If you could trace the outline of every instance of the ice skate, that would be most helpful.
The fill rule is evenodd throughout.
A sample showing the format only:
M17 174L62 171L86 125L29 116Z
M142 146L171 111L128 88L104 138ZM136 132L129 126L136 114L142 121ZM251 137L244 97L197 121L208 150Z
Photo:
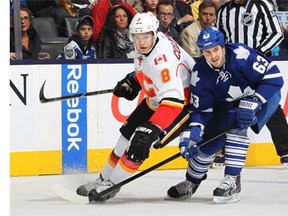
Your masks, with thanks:
M223 154L218 154L220 155L216 155L214 160L212 164L212 167L215 168L220 168L224 166L225 164L225 155Z
M90 191L94 189L104 180L101 175L94 181L92 181L78 187L76 191L77 194L83 196L89 196L87 195L91 192Z
M105 180L98 184L94 189L90 191L89 195L89 199L92 200L100 202L104 202L109 199L115 197L116 195L120 190L120 188L116 188L116 189L109 192L100 197L98 197L101 192L115 185L109 180Z
M224 181L223 179L220 184L213 192L214 197L213 201L217 203L229 203L236 202L240 200L240 198L239 194L241 190L241 180L240 175L235 176L229 175L225 175Z
M183 181L174 186L171 187L167 192L167 194L164 199L167 200L185 199L191 197L196 191L199 186L199 184L195 184L187 180L186 180L184 181Z
M288 169L288 154L286 155L281 156L281 157L280 161L283 166Z

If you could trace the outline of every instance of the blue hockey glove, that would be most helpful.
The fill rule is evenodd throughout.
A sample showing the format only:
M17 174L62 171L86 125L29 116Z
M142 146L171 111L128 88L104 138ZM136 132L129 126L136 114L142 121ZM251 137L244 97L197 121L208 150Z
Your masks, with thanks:
M199 149L197 145L196 145L197 143L202 141L202 138L200 134L201 132L201 128L197 126L195 126L185 130L180 134L180 141L179 146L182 157L189 161L191 157L196 156L199 154Z
M118 97L123 97L127 99L128 100L132 100L136 98L141 88L140 84L134 80L135 72L130 72L132 73L127 74L125 78L118 82L115 88L114 89L113 94Z
M238 112L237 119L238 124L241 129L247 128L257 123L257 119L256 114L261 108L262 102L259 100L255 98L248 98L240 101L238 108Z

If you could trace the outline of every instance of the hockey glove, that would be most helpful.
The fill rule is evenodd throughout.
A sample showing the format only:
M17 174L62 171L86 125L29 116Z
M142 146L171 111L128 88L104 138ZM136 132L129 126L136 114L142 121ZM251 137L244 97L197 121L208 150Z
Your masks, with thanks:
M201 128L197 126L194 126L189 129L184 130L180 135L180 141L179 146L182 157L189 161L191 157L196 156L199 154L199 149L197 145L196 145L197 143L202 141L202 138L200 134L201 132Z
M136 98L141 88L140 84L134 80L135 72L130 72L132 73L127 74L125 78L118 82L113 93L115 96L119 97L123 97L127 99L127 100L131 100L131 101Z
M136 163L142 163L145 159L149 157L150 149L152 145L153 144L159 140L159 136L161 132L160 128L154 124L150 123L147 122L136 128L134 135L131 141L131 144L127 152L127 158L132 161Z
M259 99L253 98L248 98L240 101L238 108L238 112L237 119L238 124L241 129L247 128L257 123L257 119L256 114L261 108L262 103Z

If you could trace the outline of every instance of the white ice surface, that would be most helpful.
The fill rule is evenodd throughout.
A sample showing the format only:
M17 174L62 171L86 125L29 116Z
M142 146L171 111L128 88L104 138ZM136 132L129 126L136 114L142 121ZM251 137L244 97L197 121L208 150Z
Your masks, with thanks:
M169 187L176 184L184 179L185 174L185 170L153 171L123 186L121 190L114 199L109 200L104 203L76 204L62 199L52 192L51 187L53 184L58 183L74 191L81 184L94 179L98 176L98 173L86 174L60 175L29 177L10 177L10 216L40 216L44 215L51 216L62 216L66 215L73 216L104 216L109 215L118 216L138 216L145 215L154 216L162 215L168 216L172 215L187 216L272 216L288 216L288 170L278 166L272 167L248 167L243 169L242 174L242 190L240 194L241 198L239 202L231 204L216 204L211 200L213 199L212 192L222 178L223 174L223 169L209 169L207 180L203 181L197 191L192 198L180 201L167 201L163 199Z

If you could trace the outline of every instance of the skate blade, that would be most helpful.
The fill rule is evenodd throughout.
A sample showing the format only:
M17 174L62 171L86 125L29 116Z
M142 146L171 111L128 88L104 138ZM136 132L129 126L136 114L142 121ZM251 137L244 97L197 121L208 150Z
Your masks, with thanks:
M101 197L97 200L93 200L96 202L105 202L110 199L115 197L116 196L116 192L115 194L109 194Z
M220 204L234 203L239 201L240 200L240 196L237 192L237 194L233 194L232 196L228 197L223 197L215 196L213 200L215 203Z
M284 163L282 164L284 168L288 169L288 163Z
M116 188L116 189L110 192L99 197L99 193L97 191L93 190L89 193L89 197L91 203L93 201L98 202L105 202L110 199L115 197L119 192L121 188Z
M183 200L187 199L191 197L191 195L186 195L179 198L175 198L171 197L168 195L167 194L164 198L164 200L173 201Z

